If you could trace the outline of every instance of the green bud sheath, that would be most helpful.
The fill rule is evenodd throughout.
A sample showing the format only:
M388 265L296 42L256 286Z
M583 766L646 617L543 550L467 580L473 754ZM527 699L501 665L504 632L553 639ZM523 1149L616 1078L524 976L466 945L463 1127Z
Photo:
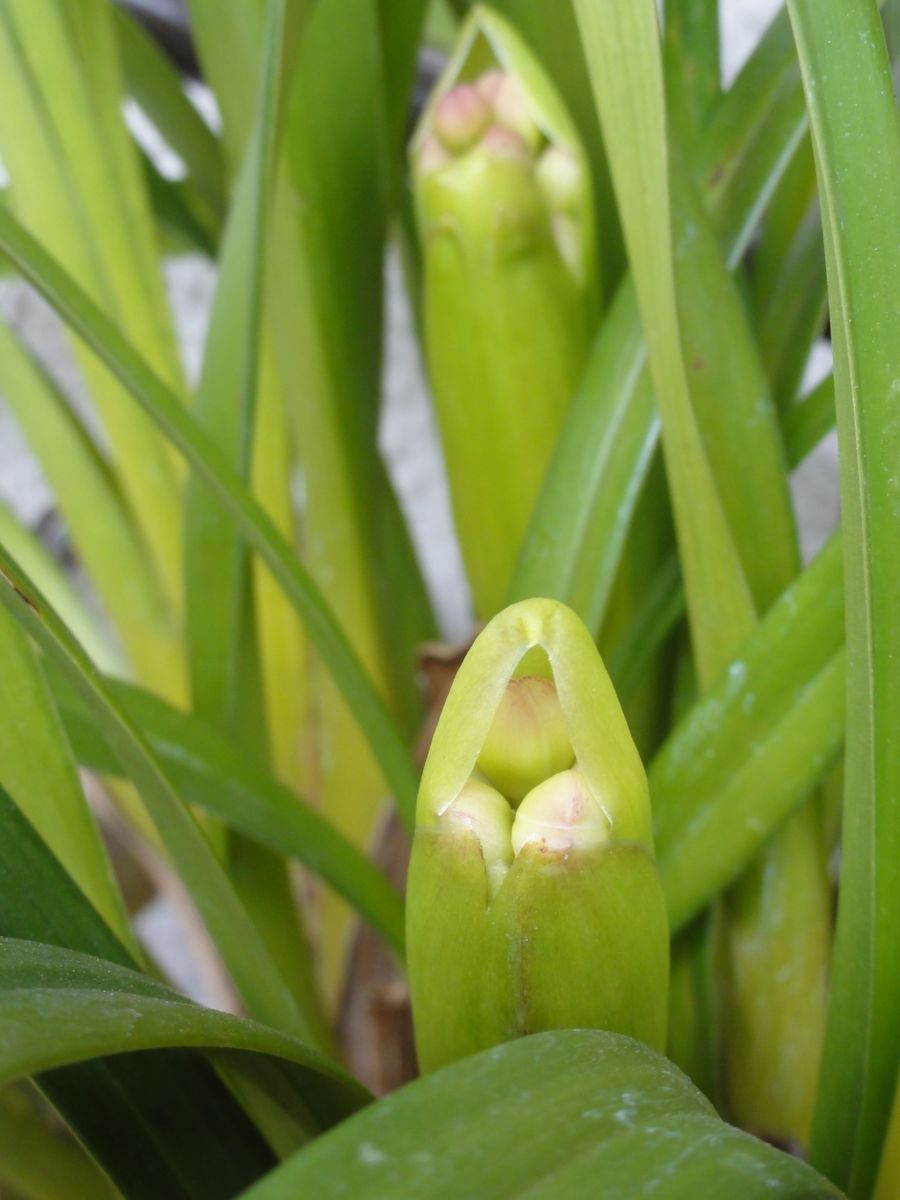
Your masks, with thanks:
M645 775L611 684L590 635L572 611L554 600L531 600L506 608L479 635L458 673L440 719L422 777L407 893L407 950L419 1062L423 1072L520 1035L555 1028L601 1028L629 1034L661 1050L665 1045L668 971L668 925L652 849L649 800ZM550 675L513 677L525 655L532 664L535 647L540 647ZM534 742L550 747L543 778L536 780ZM526 795L513 798L499 789L511 778L518 792L526 775L532 781ZM518 702L523 687L535 704ZM488 783L484 747L494 771ZM543 716L549 727L542 741L539 727Z
M569 400L582 368L597 309L597 275L589 169L576 132L540 66L511 27L493 13L476 8L464 26L457 49L420 121L410 149L415 201L423 263L423 311L426 352L447 467L456 527L479 615L489 618L501 603Z

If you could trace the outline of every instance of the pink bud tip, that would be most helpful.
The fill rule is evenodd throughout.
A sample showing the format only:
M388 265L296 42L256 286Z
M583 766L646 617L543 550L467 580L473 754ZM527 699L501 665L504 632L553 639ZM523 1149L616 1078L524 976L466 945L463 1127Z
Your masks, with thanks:
M491 109L487 102L475 87L462 83L446 93L437 104L434 113L434 131L444 146L453 153L462 153L473 145L481 136L491 120Z

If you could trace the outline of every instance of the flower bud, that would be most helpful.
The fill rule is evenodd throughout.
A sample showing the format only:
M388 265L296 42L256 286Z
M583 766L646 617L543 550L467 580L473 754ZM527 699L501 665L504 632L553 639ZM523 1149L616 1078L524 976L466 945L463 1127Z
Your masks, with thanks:
M568 770L555 775L541 783L527 794L516 814L511 836L513 853L518 856L524 847L532 844L542 851L563 852L598 849L609 841L610 823L599 804L591 794L584 778L578 770Z
M487 876L490 896L495 895L513 859L511 832L513 814L504 797L489 785L476 779L470 779L459 794L439 816L439 828L451 835L471 833L479 842Z
M493 110L476 88L469 85L458 85L441 97L434 110L434 132L447 151L457 154L464 152L477 142L491 122Z
M457 48L416 129L410 150L415 210L423 264L423 330L427 362L447 468L456 529L479 616L490 617L503 600L560 426L583 366L599 303L590 172L578 136L545 72L512 28L494 13L478 7L464 25ZM493 56L495 66L483 71L485 53Z
M422 776L407 890L407 958L420 1067L426 1071L513 1037L552 1028L591 1027L623 1032L662 1050L665 1043L668 970L668 926L653 854L647 782L614 691L589 633L570 609L551 600L531 600L506 608L480 633L459 669L441 715ZM523 777L533 781L515 814L499 791L479 777L492 753L520 788ZM516 707L523 708L525 727L552 727L551 754L536 762L532 737L497 734L523 720ZM552 678L513 673L546 662ZM567 758L560 770L553 754ZM497 766L489 781L499 786Z
M520 81L514 75L494 69L487 72L477 81L475 86L479 93L492 108L497 122L516 132L533 153L542 145L543 136L536 120L534 110Z
M478 757L478 767L508 800L516 804L540 782L571 765L574 755L555 685L550 679L529 675L510 680Z
M581 178L582 174L580 166L570 151L558 146L549 146L541 156L536 165L536 177L548 205L554 211L571 215L577 214L581 196L582 185Z

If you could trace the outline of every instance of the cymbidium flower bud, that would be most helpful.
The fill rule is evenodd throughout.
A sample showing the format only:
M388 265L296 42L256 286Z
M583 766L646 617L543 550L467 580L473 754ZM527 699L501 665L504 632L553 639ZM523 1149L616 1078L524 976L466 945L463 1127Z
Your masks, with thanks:
M528 676L510 679L478 757L478 767L512 803L518 804L537 784L571 765L574 755L555 685L552 680L539 676Z
M482 781L471 778L448 807L439 814L439 828L449 834L462 835L470 834L476 838L479 844L488 882L489 895L493 897L499 888L513 859L512 831L513 815L508 803L500 793Z
M654 862L646 778L613 689L589 633L573 613L555 600L531 600L506 608L479 635L458 672L437 727L422 778L407 893L408 965L420 1067L425 1071L513 1037L550 1028L595 1027L626 1033L661 1049L665 1040L668 968L668 930L663 897ZM532 781L517 808L496 770L485 783L484 752L500 725L516 727L515 686L534 693L536 680L542 685L524 707L529 737L501 737L503 765L520 790L523 777ZM513 675L533 648L542 646L550 677ZM559 753L538 779L530 742L541 739ZM515 768L517 751L527 763L524 771ZM543 716L549 725L545 736L539 728Z
M502 601L559 428L582 367L597 312L598 285L589 166L573 126L546 75L514 30L496 15L478 7L464 26L459 45L420 120L410 150L416 214L423 260L423 321L427 360L444 449L457 532L479 615L489 617Z

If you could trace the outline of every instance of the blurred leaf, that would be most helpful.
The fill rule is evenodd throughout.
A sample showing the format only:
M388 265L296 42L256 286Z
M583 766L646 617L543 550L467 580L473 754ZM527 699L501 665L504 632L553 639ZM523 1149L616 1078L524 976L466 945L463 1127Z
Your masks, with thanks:
M101 624L98 617L67 572L64 565L53 556L38 537L23 525L5 503L0 502L0 541L52 603L98 667L106 673L118 676L126 674L125 664L113 633Z
M122 88L110 6L105 0L49 0L37 7L26 0L8 0L0 15L0 150L11 177L13 203L24 224L50 250L174 388L181 388L181 369L158 262L158 249L136 149L121 117ZM76 346L88 386L112 448L112 464L173 611L179 609L181 573L179 479L170 452L143 415L124 403L120 388Z
M51 1129L32 1098L14 1089L6 1089L0 1096L0 1182L31 1200L114 1200L120 1194L82 1147L61 1128Z
M177 71L150 35L143 30L134 17L118 6L113 7L115 33L121 56L123 78L127 90L167 143L183 162L192 183L213 217L220 221L224 215L225 199L224 165L219 141L189 99Z
M60 513L66 521L78 559L90 578L120 638L132 670L141 681L171 699L182 700L185 687L184 657L179 633L168 607L157 575L119 487L108 466L56 384L0 322L0 386L53 491Z
M259 369L259 331L265 245L264 234L269 207L277 136L277 105L282 67L284 0L269 3L258 111L225 232L201 375L193 401L193 416L232 467L245 480L249 470ZM247 682L239 675L244 625L248 622L247 594L249 581L245 548L230 516L222 510L207 484L193 472L185 499L186 621L194 709L224 729L235 730L240 689Z
M683 132L701 129L710 110L719 96L720 82L719 0L664 0L664 52L668 105L670 114L683 106L685 118Z

